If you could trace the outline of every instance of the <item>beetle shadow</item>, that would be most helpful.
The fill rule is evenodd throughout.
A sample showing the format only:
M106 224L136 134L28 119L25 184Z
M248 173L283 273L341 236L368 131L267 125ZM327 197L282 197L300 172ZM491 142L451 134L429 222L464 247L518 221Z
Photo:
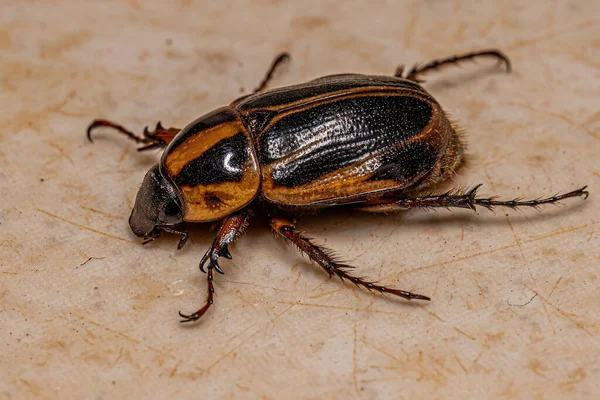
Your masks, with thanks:
M476 80L483 79L490 75L507 75L506 70L501 66L496 66L493 65L473 71L464 71L451 74L452 78L448 77L444 77L432 79L430 84L428 80L422 84L429 92L439 92L457 87Z
M164 150L160 148L143 151L138 151L139 145L136 145L133 141L129 140L121 135L115 134L111 129L105 128L101 131L99 130L93 137L93 144L104 142L108 142L113 150L114 151L123 151L123 148L127 150L126 158L133 160L134 166L140 169L140 174L143 170L145 172L159 161ZM86 145L90 144L86 138Z
M331 235L348 230L350 226L354 229L375 224L380 227L393 228L403 225L425 229L442 225L459 229L466 225L503 227L507 224L504 215L515 216L527 214L527 222L533 223L542 219L551 218L575 212L586 206L585 201L575 205L562 205L538 211L516 210L509 210L505 212L498 208L495 212L479 208L476 213L465 210L422 210L416 209L387 214L374 214L342 207L334 207L323 211L317 214L301 215L296 216L299 229L303 231L311 231L311 226L315 226L317 230L325 230ZM190 239L181 252L193 251L198 254L200 258L213 242L217 229L217 223L183 223L176 228L189 233ZM266 214L260 210L256 210L255 215L251 218L248 230L241 238L252 235L256 237L274 239L269 226L269 220ZM176 249L179 242L180 236L165 233L156 242L160 241L160 247ZM200 252L197 246L201 246ZM157 244L148 244L152 246Z
M420 210L416 209L387 214L372 214L356 210L332 209L317 215L311 215L297 218L303 226L309 226L314 223L319 226L326 227L328 232L334 233L348 228L344 225L340 225L339 220L351 221L353 226L369 225L374 223L379 226L396 227L400 224L404 224L414 227L428 228L441 225L459 228L463 227L467 224L478 226L506 226L504 215L511 216L523 215L527 212L528 222L533 222L575 212L586 206L585 201L575 205L560 205L553 208L547 207L534 213L528 212L524 209L503 211L499 208L493 211L480 208L475 212L466 210L450 211L444 209L440 210Z

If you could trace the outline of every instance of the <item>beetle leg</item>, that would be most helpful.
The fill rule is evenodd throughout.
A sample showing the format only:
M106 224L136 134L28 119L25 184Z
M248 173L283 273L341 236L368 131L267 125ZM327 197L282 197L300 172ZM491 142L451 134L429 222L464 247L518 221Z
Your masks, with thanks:
M184 314L179 311L180 317L185 318L179 322L181 323L192 322L197 320L203 316L213 303L214 290L213 279L213 268L209 265L207 274L208 290L206 302L204 306L194 313L189 315Z
M142 136L138 136L120 125L110 121L101 119L97 119L90 124L87 130L88 141L93 142L91 135L92 131L100 127L107 127L112 128L123 134L132 140L139 144L145 145L137 149L139 151L143 151L158 148L164 148L169 144L181 129L175 128L164 128L159 121L154 131L150 131L146 126Z
M186 232L178 231L166 226L165 226L161 228L161 230L172 234L180 235L181 237L177 247L178 250L180 250L184 247L187 242L189 236L188 232Z
M224 273L218 264L218 260L220 256L231 259L232 257L228 249L228 245L236 240L244 231L248 225L248 221L251 216L250 212L242 209L239 213L233 214L228 216L221 221L217 234L211 246L202 258L199 266L201 271L205 273L204 266L208 260L210 266L222 274Z
M254 89L253 94L264 90L267 85L272 78L274 73L279 66L283 63L288 61L291 57L289 53L283 52L275 58L265 76L257 88Z
M274 233L284 239L286 242L294 244L313 261L323 268L330 276L336 276L343 280L347 280L358 286L362 286L370 290L374 290L381 293L388 293L410 300L414 299L430 301L429 297L402 290L389 288L364 280L364 278L352 276L346 270L354 267L341 263L335 259L329 250L314 244L310 240L297 230L293 222L285 218L279 217L274 217L271 221L270 225Z
M576 190L563 194L558 194L552 197L529 200L525 200L516 199L505 201L495 200L495 197L481 198L477 197L477 191L483 185L479 184L467 192L456 190L437 195L407 198L382 198L370 201L357 209L364 211L378 213L383 213L409 209L410 208L429 208L440 207L449 208L453 207L471 209L475 211L477 206L482 206L490 210L496 207L504 207L515 209L522 207L528 207L539 208L540 205L554 203L567 198L579 197L588 198L589 192L585 190L588 186L584 186Z
M179 322L183 323L196 321L204 315L213 303L214 290L213 279L213 269L222 274L224 273L218 264L218 258L221 256L231 259L231 255L228 249L228 245L236 240L243 232L248 225L248 221L251 216L251 211L241 210L239 213L230 215L221 221L217 235L209 249L203 257L200 263L200 269L204 272L204 264L209 260L207 275L208 289L207 299L203 307L192 314L188 315L179 312L179 315L184 319Z
M431 71L436 70L449 65L458 64L463 61L486 57L498 60L499 64L505 64L507 72L511 72L511 63L507 56L500 51L495 49L488 49L459 55L455 55L445 58L433 60L424 64L416 64L404 77L404 66L402 65L397 68L394 76L417 82L425 82L419 78L419 77Z

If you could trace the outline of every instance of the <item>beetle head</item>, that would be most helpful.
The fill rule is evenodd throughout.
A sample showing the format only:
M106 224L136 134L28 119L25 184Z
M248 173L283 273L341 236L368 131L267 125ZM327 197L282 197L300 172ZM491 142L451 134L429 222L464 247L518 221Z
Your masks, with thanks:
M145 176L141 187L137 194L135 204L129 219L129 223L132 230L137 236L146 236L157 237L160 233L162 227L175 225L181 223L183 214L180 200L173 186L161 173L158 164L149 170Z

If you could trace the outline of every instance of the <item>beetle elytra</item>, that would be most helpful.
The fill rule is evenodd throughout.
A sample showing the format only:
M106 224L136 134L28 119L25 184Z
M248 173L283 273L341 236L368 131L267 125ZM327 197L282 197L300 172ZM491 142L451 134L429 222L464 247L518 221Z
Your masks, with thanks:
M153 132L145 129L141 137L108 120L94 120L86 132L91 142L91 132L98 127L112 127L143 146L137 150L164 149L160 162L147 172L137 196L129 221L132 231L150 243L164 232L180 235L179 249L186 243L189 234L175 228L183 222L201 223L218 221L217 236L199 264L201 271L207 264L208 294L204 306L190 315L180 314L184 322L199 320L214 302L213 270L223 273L218 261L220 257L231 258L228 246L242 234L255 208L264 209L271 220L270 225L275 235L294 245L329 274L381 293L387 293L411 300L430 300L426 296L378 285L349 273L351 266L341 263L325 248L316 244L297 230L292 216L342 206L378 214L413 208L455 207L473 209L477 207L534 207L572 197L588 197L586 187L544 199L503 201L477 197L478 185L467 191L452 191L437 195L428 194L441 182L452 178L463 159L463 139L440 105L421 85L423 76L437 69L467 60L485 57L495 59L511 70L509 59L498 50L484 50L432 61L415 67L405 74L403 67L399 67L393 77L346 74L328 76L297 85L268 90L264 90L277 66L289 57L284 53L275 60L265 78L254 92L197 119L182 129L164 128L159 122Z

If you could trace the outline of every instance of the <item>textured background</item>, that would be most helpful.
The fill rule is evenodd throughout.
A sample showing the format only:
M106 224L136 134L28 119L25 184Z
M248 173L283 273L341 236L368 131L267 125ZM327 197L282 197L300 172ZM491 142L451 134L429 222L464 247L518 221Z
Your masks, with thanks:
M591 398L600 391L599 191L600 173L600 3L596 1L462 1L296 2L226 2L163 1L2 1L0 5L0 200L0 398L113 398L119 396L255 398L457 398L486 396L516 398ZM455 184L484 183L483 192L508 197L546 195L588 184L592 194L587 201L573 200L563 207L545 207L543 212L410 212L386 217L338 211L302 220L300 227L338 251L364 274L387 284L433 296L431 304L412 303L376 296L331 279L271 235L259 219L232 251L234 260L221 263L227 274L216 278L216 305L198 325L180 326L176 311L193 312L205 297L205 278L196 267L213 236L201 225L183 251L175 251L177 238L167 237L143 248L127 227L127 219L140 181L159 154L137 154L134 145L116 134L102 132L93 146L84 139L85 128L94 117L110 118L138 131L160 119L167 125L182 127L196 117L256 87L275 54L288 49L295 57L273 84L292 84L330 73L353 72L388 74L400 63L412 63L489 46L503 49L514 61L514 74L504 75L486 61L432 76L426 86L468 133L470 160Z

